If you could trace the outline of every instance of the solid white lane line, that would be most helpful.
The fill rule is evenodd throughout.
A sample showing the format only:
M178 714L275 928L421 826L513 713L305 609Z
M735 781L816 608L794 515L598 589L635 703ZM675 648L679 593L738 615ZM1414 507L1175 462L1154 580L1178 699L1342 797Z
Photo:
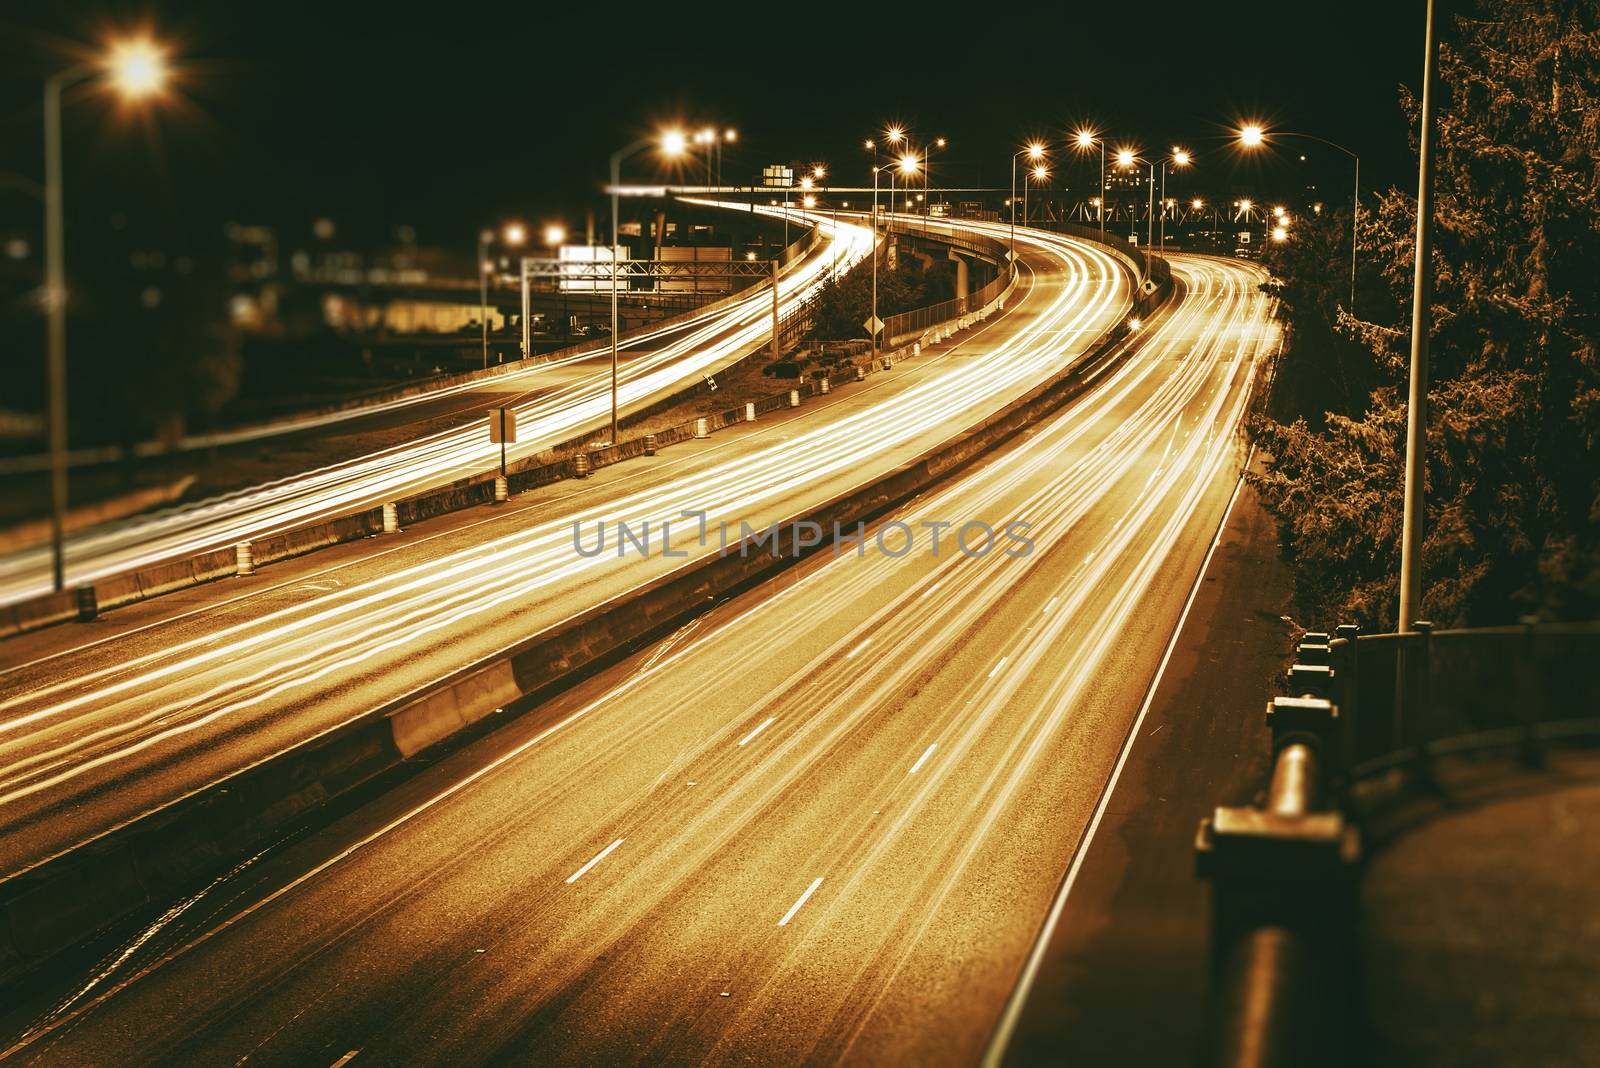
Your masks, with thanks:
M624 838L618 838L583 865L564 881L569 885L575 882L589 871L623 843Z
M997 663L988 675L988 678L992 679L1004 668L1009 658L1008 656L1003 656Z
M798 911L821 884L824 880L821 876L814 880L789 909L778 923L778 926L787 926Z
M738 742L738 746L744 746L751 741L775 721L775 717L769 717Z
M912 766L908 774L915 774L924 764L936 749L938 743L932 743L927 748Z
M1052 903L981 1061L982 1068L999 1068L1069 896L1072 891L1086 855L1114 793L1122 772L1194 603L1230 519L1255 452L1253 445L1247 454L1220 522L1215 531L1140 708L1127 732L1110 775L1103 787L1090 822L1074 851L1069 867L1058 888Z

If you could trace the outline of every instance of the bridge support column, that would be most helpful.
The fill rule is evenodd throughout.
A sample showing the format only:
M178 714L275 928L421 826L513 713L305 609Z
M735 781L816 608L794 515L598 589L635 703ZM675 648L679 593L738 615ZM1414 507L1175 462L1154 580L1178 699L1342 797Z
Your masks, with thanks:
M948 258L956 264L955 295L957 299L965 299L969 296L970 284L970 270L967 258L952 250L948 254Z

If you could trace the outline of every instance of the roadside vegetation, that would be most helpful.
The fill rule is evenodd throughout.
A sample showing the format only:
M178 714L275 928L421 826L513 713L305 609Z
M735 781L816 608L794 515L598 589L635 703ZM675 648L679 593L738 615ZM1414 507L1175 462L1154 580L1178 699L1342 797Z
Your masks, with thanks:
M1438 625L1504 624L1530 612L1548 619L1593 618L1600 610L1600 119L1600 7L1556 0L1506 5L1479 0L1445 27L1440 54L1426 539L1423 547L1424 611ZM1396 622L1415 221L1414 190L1392 189L1363 202L1355 315L1349 305L1350 217L1326 214L1296 220L1291 241L1272 247L1265 259L1290 328L1272 409L1252 430L1271 460L1257 483L1281 525L1283 545L1295 564L1302 618L1391 630ZM1402 91L1400 103L1416 129L1418 102Z
M849 270L842 278L833 278L824 283L816 297L811 338L822 341L840 341L870 338L865 324L871 314L872 267L869 260ZM885 319L894 314L940 303L955 298L952 272L939 267L927 268L916 258L902 252L894 270L880 262L878 274L878 315Z

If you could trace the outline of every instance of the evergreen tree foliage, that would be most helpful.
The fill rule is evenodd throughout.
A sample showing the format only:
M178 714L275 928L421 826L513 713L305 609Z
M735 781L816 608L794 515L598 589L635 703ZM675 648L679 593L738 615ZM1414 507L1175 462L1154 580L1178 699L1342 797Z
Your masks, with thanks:
M1423 604L1426 616L1441 625L1504 623L1531 611L1548 618L1593 618L1600 607L1600 205L1600 152L1600 6L1571 0L1479 1L1445 28L1439 56L1431 353ZM1279 518L1309 618L1391 629L1396 624L1415 213L1412 192L1394 189L1361 205L1359 318L1351 315L1337 280L1348 277L1348 237L1340 249L1333 218L1323 223L1328 235L1273 251L1269 259L1296 333L1284 360L1300 359L1318 330L1360 344L1379 383L1359 410L1329 413L1321 426L1263 419L1254 428L1271 462L1259 485ZM1402 91L1401 103L1416 125L1418 102Z

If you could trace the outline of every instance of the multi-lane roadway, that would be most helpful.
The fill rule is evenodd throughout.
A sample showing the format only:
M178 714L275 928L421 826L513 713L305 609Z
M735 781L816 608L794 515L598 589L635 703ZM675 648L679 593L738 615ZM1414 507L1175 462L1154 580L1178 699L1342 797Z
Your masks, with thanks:
M457 417L449 425L398 444L244 490L73 533L66 542L67 582L77 585L158 562L226 548L238 542L344 516L494 468L500 457L482 422L482 389L489 386L499 393L494 403L517 411L520 440L508 450L511 459L529 456L605 422L610 410L609 347L601 347L483 383L470 383L356 410L365 423L462 416L462 395L478 417L463 425ZM771 287L756 287L743 297L630 337L619 373L619 406L623 411L650 402L721 367L770 336ZM799 307L833 273L846 271L867 254L872 244L870 229L823 214L795 211L793 219L824 231L815 249L786 269L779 282L780 315ZM50 548L41 546L0 556L0 603L10 603L51 590ZM352 418L349 412L307 417L286 426L298 435L336 427L348 431Z
M1083 838L1233 489L1245 450L1239 428L1273 334L1258 269L1222 260L1174 256L1182 296L1070 405L990 460L891 516L916 534L912 552L816 557L446 760L308 839L260 860L172 912L36 1019L16 1020L19 1063L735 1063L834 1062L970 1064L984 1052L1061 878ZM602 573L561 546L566 524L533 525L190 640L106 652L81 682L40 671L2 712L14 752L59 755L0 783L11 809L78 760L108 758L193 721L365 692L410 655L507 619L505 605L535 603L561 576ZM961 346L814 428L802 421L666 484L568 508L568 516L660 518L688 506L718 515L779 514L797 485L823 489L881 456L969 422L974 411L1070 364L1074 341L1126 303L1126 277L1081 244L1020 233L1031 283L1020 308L990 324L985 342ZM964 555L951 534L971 522L1025 525L1031 549ZM927 531L951 523L937 557Z
M1007 314L861 387L754 425L732 441L680 446L657 460L613 467L586 484L560 484L519 498L515 507L468 517L436 535L362 544L339 567L266 569L247 591L217 586L209 604L181 611L99 638L68 632L44 654L0 672L0 877L397 699L602 600L646 583L683 563L660 550L661 531L672 523L674 554L709 555L719 551L717 524L765 526L894 469L1070 366L1129 305L1130 277L1115 256L1085 243L1041 236L1027 238L1024 278ZM588 556L575 551L573 527L592 545L596 524L655 530L653 552ZM703 544L686 512L700 513L712 534Z

